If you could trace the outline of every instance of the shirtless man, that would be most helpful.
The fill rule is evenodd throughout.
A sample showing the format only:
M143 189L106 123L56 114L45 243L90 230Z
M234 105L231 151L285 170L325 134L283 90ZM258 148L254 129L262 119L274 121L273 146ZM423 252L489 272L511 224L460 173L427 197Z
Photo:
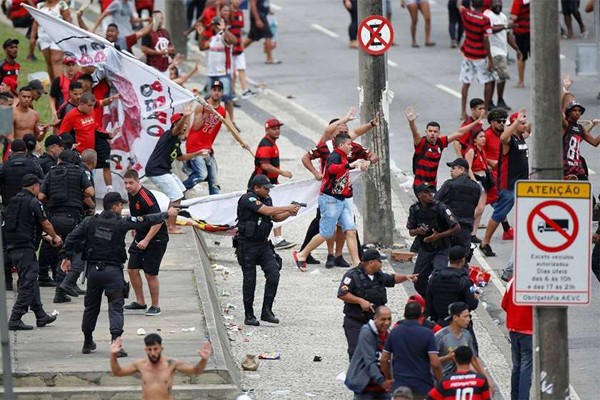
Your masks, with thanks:
M34 110L30 108L32 100L32 90L28 85L20 88L18 95L19 102L18 103L14 110L14 126L13 135L9 137L9 141L16 139L22 139L25 134L29 133L33 133L38 141L43 140L46 131L48 127L39 124L39 114Z
M138 372L141 374L142 382L142 400L159 399L172 399L173 376L176 371L188 375L200 375L204 370L211 353L212 348L210 342L204 342L202 348L198 353L200 357L199 363L195 365L188 364L175 359L161 356L163 348L162 343L162 338L157 334L153 333L147 335L144 339L147 359L139 359L128 365L122 368L119 364L117 355L122 348L122 340L120 337L114 340L110 347L111 356L110 360L112 372L114 376L125 376L132 375Z

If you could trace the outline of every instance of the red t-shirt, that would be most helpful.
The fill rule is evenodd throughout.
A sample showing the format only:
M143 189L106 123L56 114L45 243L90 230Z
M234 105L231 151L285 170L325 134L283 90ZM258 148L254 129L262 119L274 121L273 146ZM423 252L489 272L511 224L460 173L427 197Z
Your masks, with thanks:
M464 149L463 156L472 148L474 152L471 170L474 172L484 171L488 169L487 160L486 154L484 149L480 150L474 145L469 145Z
M500 137L493 130L490 126L485 132L486 139L486 143L484 147L485 154L488 160L498 161L500 157L501 146Z
M77 107L66 114L61 124L59 131L59 135L70 133L74 138L74 149L80 153L87 149L94 149L95 145L95 136L96 124L93 113L87 114L81 113Z
M465 39L461 47L461 51L466 58L473 60L479 60L487 58L487 52L485 47L484 38L487 37L493 33L489 18L480 12L461 7L461 17L464 25Z
M213 153L213 144L220 130L222 123L222 121L213 113L209 111L203 110L203 121L201 126L197 130L191 129L188 135L186 149L189 154L200 150L207 149ZM224 118L227 110L221 105L215 109Z
M473 140L479 132L483 131L483 128L481 124L477 124L469 131L464 133L458 140L463 147L472 143ZM473 116L469 116L461 125L461 128L474 122Z
M510 14L516 16L517 18L516 22L517 26L513 30L514 34L530 34L530 0L513 0L512 8L511 9Z
M25 17L29 15L28 11L22 6L23 0L13 0L8 10L8 18L12 20Z

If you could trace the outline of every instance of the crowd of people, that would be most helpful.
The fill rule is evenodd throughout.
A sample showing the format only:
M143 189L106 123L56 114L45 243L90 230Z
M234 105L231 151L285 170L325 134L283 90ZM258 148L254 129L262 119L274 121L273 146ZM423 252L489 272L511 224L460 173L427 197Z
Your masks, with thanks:
M171 234L182 233L176 222L178 207L186 192L207 180L210 196L221 193L213 145L223 123L240 146L254 156L254 170L249 172L248 192L238 200L235 253L243 274L244 324L280 323L273 309L283 261L275 251L294 247L277 228L269 241L273 224L298 214L301 205L274 206L268 192L283 178L291 179L294 173L282 167L277 143L283 123L274 117L264 122L265 135L253 153L234 121L235 86L238 79L243 97L254 94L246 82L245 47L263 38L266 64L277 64L268 0L251 0L249 36L243 39L244 17L239 0L189 1L188 7L189 34L196 31L199 49L207 52L206 102L171 115L170 128L158 140L145 166L144 176L169 198L169 210L161 213L156 197L140 181L140 173L130 168L123 177L128 200L112 190L111 141L120 128L106 129L102 108L121 100L108 79L95 67L81 67L16 7L33 1L11 2L12 22L19 27L31 26L29 59L36 44L43 52L51 82L49 94L38 79L19 87L18 39L7 38L2 45L6 56L0 66L0 105L12 107L13 129L4 139L0 186L5 223L3 227L6 290L14 290L12 268L18 270L18 295L8 324L11 330L32 330L21 318L31 309L40 328L54 322L58 316L47 314L41 303L39 286L55 287L54 303L65 303L85 294L82 326L84 355L97 350L93 337L103 293L107 296L111 341L111 370L118 376L149 372L149 363L158 364L170 378L175 371L200 375L211 352L208 344L200 351L201 361L195 366L161 360L162 341L157 335L145 337L147 358L122 368L116 358L127 356L122 345L125 312L142 312L149 316L161 315L158 273ZM464 58L461 68L463 125L449 135L441 135L441 125L433 120L420 132L415 111L409 106L405 113L414 143L413 167L415 203L410 207L406 227L414 240L411 250L417 254L413 274L389 274L382 271L383 254L360 245L352 200L351 169L366 170L380 158L354 140L380 126L380 114L352 130L348 124L356 118L354 107L342 118L333 118L314 147L302 157L303 166L321 183L317 213L299 250L291 251L295 267L302 272L320 262L311 253L326 242L325 268L349 268L340 281L337 297L344 302L344 330L350 364L345 382L357 399L420 398L443 399L470 393L470 398L489 399L496 388L483 367L470 314L479 304L477 283L469 278L469 263L476 243L484 256L494 257L491 240L500 224L504 228L503 241L515 237L507 218L515 203L514 182L529 177L527 138L534 132L523 108L512 114L504 99L509 44L517 53L520 86L529 49L528 0L514 0L510 20L502 13L502 0L472 0L470 7L464 0L451 19L452 47L460 45ZM89 31L103 29L106 39L123 51L131 51L138 44L147 64L182 86L199 67L184 74L161 11L154 9L153 1L101 0L101 12ZM513 355L511 398L528 399L532 373L531 308L513 304L511 270L502 275L509 282L501 307L506 311ZM600 139L590 133L600 120L580 121L585 108L570 91L572 83L567 74L563 78L563 158L565 179L587 180L588 170L580 151L582 140L598 147ZM386 289L404 282L412 282L416 293L407 302L402 320L392 326L392 311L387 306ZM415 37L418 11L426 18L426 45L431 47L428 1L402 1L411 13L413 47L418 47ZM37 5L39 9L74 24L71 5L65 0L48 0ZM451 178L438 187L438 170L443 150L452 143L457 158L449 164ZM260 319L254 312L257 264L262 267L266 280ZM100 169L108 192L102 200L103 211L96 216L95 172ZM33 104L47 94L53 120L41 122ZM469 100L470 116L466 112L469 86L476 77L485 86L484 97ZM482 240L476 235L486 205L494 208ZM600 281L600 230L595 234L594 271ZM136 300L124 305L130 287L122 283L125 263ZM73 13L79 27L88 30L81 8ZM174 160L184 163L185 180L174 172ZM151 303L146 303L140 269L145 273ZM134 240L126 251L125 233L135 229ZM85 291L76 284L81 273L89 280ZM356 1L343 2L354 18ZM120 217L127 202L133 219ZM356 36L350 31L350 47L355 47ZM348 248L350 263L342 255L344 246ZM569 22L567 36L574 36ZM497 104L491 100L497 88Z

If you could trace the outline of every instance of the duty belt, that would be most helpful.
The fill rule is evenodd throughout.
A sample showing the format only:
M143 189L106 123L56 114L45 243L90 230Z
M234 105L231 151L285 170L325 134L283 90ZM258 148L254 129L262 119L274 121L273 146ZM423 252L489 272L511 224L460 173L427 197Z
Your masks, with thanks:
M88 262L88 267L95 267L97 271L101 271L103 270L107 267L114 267L118 268L123 269L123 264L121 264L113 262L107 262L101 261L97 262L92 261Z

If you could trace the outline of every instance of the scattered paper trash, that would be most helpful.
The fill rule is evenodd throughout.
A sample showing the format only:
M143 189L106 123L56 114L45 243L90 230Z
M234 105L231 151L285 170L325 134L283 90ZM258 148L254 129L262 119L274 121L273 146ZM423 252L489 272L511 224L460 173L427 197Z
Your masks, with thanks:
M189 328L182 328L181 331L184 332L193 332L197 329L195 327L191 327Z
M343 371L339 373L336 377L336 379L342 382L345 382L346 378L346 374L345 371Z
M59 315L59 311L55 309L54 309L51 314L53 316L57 316Z
M251 354L247 354L243 360L241 365L242 365L243 370L250 371L255 371L258 369L259 365L259 361L256 355Z
M212 267L215 271L222 271L226 268L222 265L218 264L213 264Z
M233 320L234 318L233 316L229 315L224 315L223 318L224 320L229 321Z
M315 355L313 359L313 362L318 362L322 361L322 357L317 355Z
M246 394L243 394L239 396L235 399L238 400L252 400L252 398Z
M173 334L177 332L175 330L171 330L170 329L169 333Z
M259 360L260 359L267 360L279 360L281 357L281 353L279 352L272 352L268 353L262 353L258 355Z
M231 310L235 310L237 308L236 305L232 304L233 303L228 303L226 306L227 309Z
M228 297L232 295L228 292L224 290L223 290L221 294L222 297Z
M316 397L316 395L312 393L308 392L303 393L306 395L304 396L311 397Z
M320 274L320 270L318 269L314 269L314 270L309 273L309 274L313 275L317 275Z
M292 393L291 390L277 390L270 393L273 395L278 396L286 396Z
M138 328L137 331L137 335L146 335L146 331L142 328Z
M246 377L250 378L248 379L252 379L256 380L261 378L260 374L247 374Z

